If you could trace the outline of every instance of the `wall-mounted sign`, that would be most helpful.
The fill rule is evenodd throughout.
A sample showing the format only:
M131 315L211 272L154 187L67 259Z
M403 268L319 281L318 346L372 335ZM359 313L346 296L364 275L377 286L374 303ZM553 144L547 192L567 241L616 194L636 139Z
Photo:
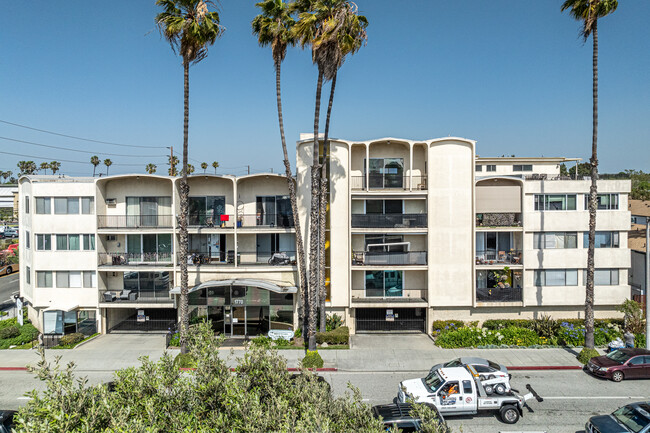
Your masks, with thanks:
M395 317L395 316L393 313L393 309L386 309L386 321L394 321Z
M144 322L146 321L146 317L144 311L145 310L138 310L137 315L137 322Z

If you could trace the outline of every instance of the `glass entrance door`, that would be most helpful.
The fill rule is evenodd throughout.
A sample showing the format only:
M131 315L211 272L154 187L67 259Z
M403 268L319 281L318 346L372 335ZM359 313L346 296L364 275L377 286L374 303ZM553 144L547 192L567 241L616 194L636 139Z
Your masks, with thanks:
M238 307L232 306L232 336L246 336L246 312L245 307Z

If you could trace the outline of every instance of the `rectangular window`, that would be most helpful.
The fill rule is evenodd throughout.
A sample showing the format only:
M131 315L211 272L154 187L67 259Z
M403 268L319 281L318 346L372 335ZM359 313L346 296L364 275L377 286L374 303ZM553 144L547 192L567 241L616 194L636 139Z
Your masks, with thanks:
M594 274L594 286L602 286L619 285L619 269L595 269ZM583 273L584 283L586 286L587 278L587 270L585 269Z
M94 214L94 197L81 197L81 213L84 214Z
M483 170L483 166L481 165L475 165L475 171L478 172L482 172Z
M366 295L368 297L401 297L403 293L403 275L402 271L366 271L365 281Z
M554 194L552 195L536 194L534 198L534 202L535 210L555 211L556 210L576 210L576 194Z
M70 214L79 214L79 198L77 197L70 197L72 198L67 198L67 213Z
M57 250L59 251L63 251L68 250L68 236L63 234L64 235L60 234L56 235Z
M36 214L51 214L51 199L48 197L36 197Z
M95 250L95 235L93 234L84 234L83 237L83 249L87 251L90 251Z
M369 186L372 188L403 188L404 163L403 158L370 158L368 162L369 174L368 172ZM366 166L364 158L364 176Z
M577 232L541 232L533 234L533 249L560 249L577 248Z
M546 270L535 270L534 276L535 286L577 286L577 269L548 269Z
M54 213L57 214L67 214L67 198L63 197L55 197L54 200Z
M532 171L533 167L533 166L529 164L524 165L520 165L517 164L513 165L513 171L518 172L528 171L528 172Z
M27 249L30 249L31 247L31 235L29 231L25 231L25 237L26 237L25 241L26 245L25 245Z
M595 234L595 248L619 248L619 232L605 231L597 231ZM588 249L589 241L589 233L584 231L583 236L583 247Z
M58 271L54 274L56 274L56 287L59 288L68 288L69 286L69 272L65 271Z
M46 251L52 250L51 249L51 235L49 234L38 234L36 235L37 245L37 250Z
M73 251L77 251L80 250L80 242L79 235L77 234L72 234L68 235L68 246L69 250Z
M29 196L26 196L25 199L25 213L28 214L29 214Z
M366 214L403 214L403 200L366 200Z
M489 172L496 172L496 165L486 165L486 171Z
M26 266L26 273L25 280L26 284L30 284L31 282L31 268L28 266Z
M97 286L96 275L97 274L93 271L84 271L83 274L83 287L86 288L93 288Z
M42 288L51 288L53 287L52 282L52 272L50 271L38 271L36 272L37 280L37 287Z
M597 194L597 210L619 210L619 194ZM589 210L589 194L584 194L585 204L585 210Z

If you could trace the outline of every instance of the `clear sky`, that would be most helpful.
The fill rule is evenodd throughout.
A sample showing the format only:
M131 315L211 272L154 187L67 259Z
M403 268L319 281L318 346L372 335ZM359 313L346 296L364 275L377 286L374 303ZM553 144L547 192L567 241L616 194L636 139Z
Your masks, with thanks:
M346 62L339 74L332 117L331 136L355 140L387 136L422 139L453 135L477 140L477 153L482 156L568 156L589 159L591 142L591 38L585 45L578 36L579 24L560 10L562 1L484 0L358 0L359 10L369 18L368 45ZM35 0L3 3L2 54L0 58L0 120L102 141L162 148L129 148L63 138L0 123L0 170L17 171L17 160L62 161L61 172L72 175L91 175L90 155L112 158L111 173L142 172L149 161L158 164L158 172L166 172L167 146L182 147L183 79L181 62L158 33L153 19L159 10L153 0L116 0L112 2ZM226 32L210 49L208 58L190 69L190 159L200 173L199 161L219 161L221 173L244 174L249 164L252 172L283 169L275 101L275 77L269 48L259 48L249 25L257 11L252 0L220 0L220 16ZM613 172L629 168L650 171L650 40L647 31L650 3L646 0L621 0L616 13L599 21L600 59L600 116L599 153L602 171ZM314 96L317 72L308 52L291 48L283 65L283 97L286 133L292 156L300 133L313 131ZM80 150L72 152L5 140L7 138Z

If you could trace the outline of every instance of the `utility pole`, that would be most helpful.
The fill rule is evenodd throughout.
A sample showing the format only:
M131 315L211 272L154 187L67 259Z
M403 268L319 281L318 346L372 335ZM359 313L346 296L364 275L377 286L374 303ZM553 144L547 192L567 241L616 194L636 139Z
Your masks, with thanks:
M250 165L247 165L247 174L250 175Z

